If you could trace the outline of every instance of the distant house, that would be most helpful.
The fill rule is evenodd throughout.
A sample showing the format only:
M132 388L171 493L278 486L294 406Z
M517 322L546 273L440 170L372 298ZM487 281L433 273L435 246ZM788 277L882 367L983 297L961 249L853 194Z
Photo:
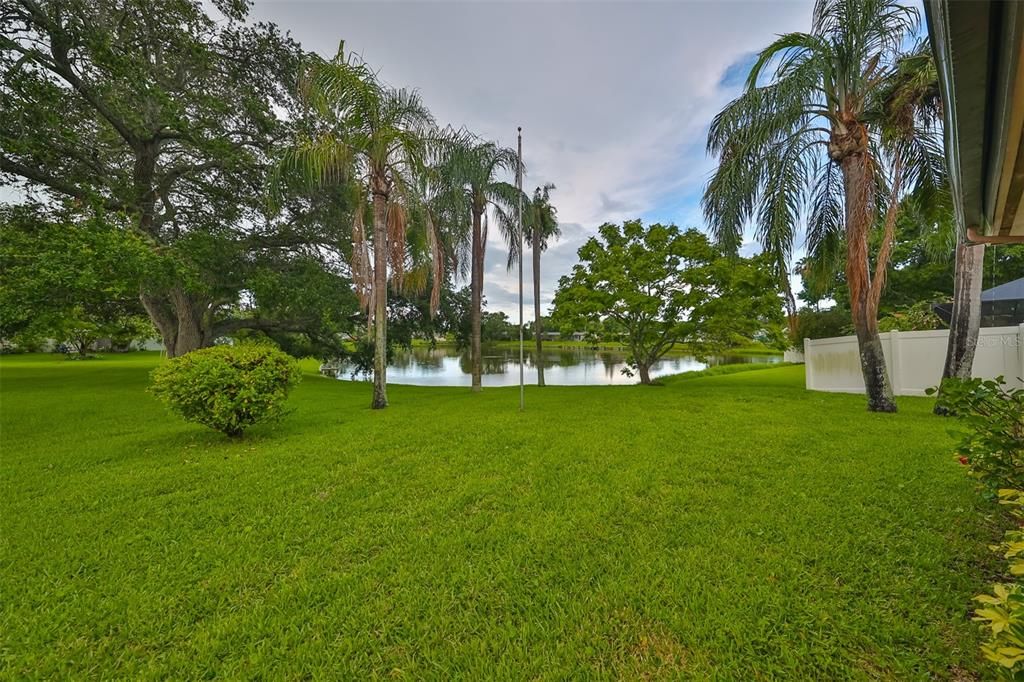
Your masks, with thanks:
M1024 324L1024 277L984 290L981 295L981 327L993 327L1012 326ZM935 305L935 313L948 324L952 314L952 303Z

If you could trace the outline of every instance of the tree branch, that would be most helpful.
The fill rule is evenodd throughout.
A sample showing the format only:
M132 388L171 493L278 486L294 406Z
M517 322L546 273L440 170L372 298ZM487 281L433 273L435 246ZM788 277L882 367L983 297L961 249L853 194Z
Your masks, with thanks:
M229 318L212 325L211 330L212 338L244 329L269 332L302 332L306 330L313 320L273 320L262 318Z
M139 142L139 138L121 118L117 117L102 99L98 97L74 71L68 55L68 37L61 26L51 21L34 0L20 0L21 5L28 11L32 22L44 30L50 36L50 50L53 60L43 59L40 53L35 54L35 61L63 79L105 119L131 147L135 148Z
M27 166L6 156L0 156L0 171L11 173L26 179L43 185L53 190L71 197L87 201L95 198L89 192L77 186L49 175L38 169ZM103 198L103 205L107 210L116 211L126 210L124 205L112 199Z

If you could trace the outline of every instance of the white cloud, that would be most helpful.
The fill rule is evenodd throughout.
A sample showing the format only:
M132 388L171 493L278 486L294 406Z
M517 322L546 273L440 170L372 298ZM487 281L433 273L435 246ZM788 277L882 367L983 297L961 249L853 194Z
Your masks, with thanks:
M253 15L278 22L309 49L332 54L343 37L347 48L361 53L391 84L418 88L440 122L464 125L486 137L514 146L516 126L523 125L527 189L550 181L558 185L553 197L565 236L543 256L542 300L548 304L558 278L573 266L576 250L601 222L637 217L696 226L702 222L696 202L713 164L704 154L704 139L710 119L737 91L744 61L782 32L806 29L810 19L811 2L737 1L711 2L257 2ZM484 286L490 308L516 316L517 274L505 272L505 253L496 229L491 231ZM528 302L533 294L529 267L524 276ZM532 302L527 303L527 320L532 318Z

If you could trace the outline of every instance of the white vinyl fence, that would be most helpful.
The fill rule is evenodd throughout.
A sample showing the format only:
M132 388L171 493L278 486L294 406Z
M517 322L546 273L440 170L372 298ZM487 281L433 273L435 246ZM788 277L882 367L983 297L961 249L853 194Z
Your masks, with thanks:
M795 348L789 348L784 351L783 361L787 363L794 363L801 364L805 362L804 352Z
M936 386L941 377L948 341L948 330L910 332L888 332L880 334L893 392L898 395L925 395L925 389ZM805 376L807 389L832 392L864 393L864 388L856 336L804 340ZM974 377L992 378L1003 375L1010 387L1024 387L1024 327L1020 326L981 328L972 371Z

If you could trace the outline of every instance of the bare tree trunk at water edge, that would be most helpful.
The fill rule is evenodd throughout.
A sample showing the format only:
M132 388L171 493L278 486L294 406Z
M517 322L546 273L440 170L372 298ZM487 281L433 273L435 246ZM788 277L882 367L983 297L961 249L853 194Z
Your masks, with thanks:
M858 342L861 367L870 411L881 412L896 412L897 408L894 399L877 325L877 303L872 295L871 286L868 233L873 220L873 180L869 157L863 152L855 151L843 157L841 161L845 193L847 251L846 272L852 316ZM850 138L857 136L859 131L851 134Z
M470 352L472 383L471 391L476 392L482 391L482 360L481 337L482 297L484 248L482 230L482 214L474 211L473 216L471 252L471 335Z
M953 302L949 336L942 380L953 378L966 379L970 378L980 329L981 297L985 244L970 244L961 236L956 247L954 281ZM937 405L934 409L935 414L944 415L949 413Z
M373 399L371 405L372 409L382 409L388 406L386 383L387 338L387 196L382 193L374 192L373 199L374 221L374 241L373 245L374 263L373 305L374 323L374 378Z
M542 335L543 331L541 319L540 286L540 267L541 255L539 226L534 225L532 237L533 261L533 273L535 320L534 329L536 352L535 362L538 376L538 386L545 386L542 350Z

